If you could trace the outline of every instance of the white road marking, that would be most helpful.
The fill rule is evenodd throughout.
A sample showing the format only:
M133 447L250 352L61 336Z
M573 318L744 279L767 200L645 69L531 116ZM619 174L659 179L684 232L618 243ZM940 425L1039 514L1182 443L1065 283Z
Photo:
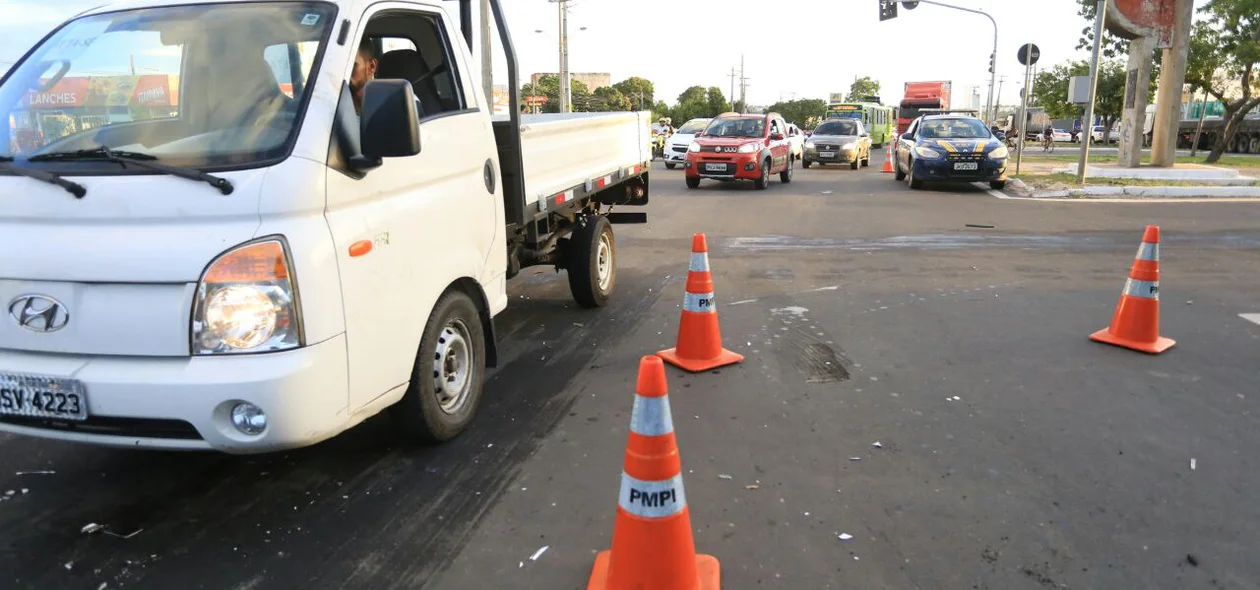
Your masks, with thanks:
M1243 313L1238 315L1244 319L1260 325L1260 313Z

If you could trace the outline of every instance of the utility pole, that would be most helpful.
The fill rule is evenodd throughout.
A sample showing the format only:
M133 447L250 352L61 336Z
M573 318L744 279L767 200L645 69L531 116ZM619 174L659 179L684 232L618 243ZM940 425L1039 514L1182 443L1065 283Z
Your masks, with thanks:
M481 0L480 7L480 37L481 61L483 89L488 107L487 112L493 115L495 104L494 98L492 42L491 31L491 16L490 0Z
M737 78L736 70L734 66L732 66L730 75L729 73L731 86L730 87L730 93L729 97L732 105L732 110L734 109L735 97L735 82Z
M744 65L745 63L744 56L741 54L740 77L740 101L742 105L742 113L748 113L748 106L746 98L746 92L749 78L745 74L745 69Z
M559 112L564 113L571 112L571 86L568 62L568 40L567 17L568 0L548 0L558 4L559 22Z
M1077 184L1084 184L1090 144L1093 138L1093 122L1097 92L1101 45L1104 24L1107 12L1107 0L1098 0L1096 10L1096 18L1093 31L1094 36L1090 66L1090 88L1086 109L1084 125L1088 132L1082 141L1076 179Z
M998 82L997 95L996 100L993 105L993 116L996 121L998 109L1000 104L1002 89L1006 76L1004 75L999 77Z

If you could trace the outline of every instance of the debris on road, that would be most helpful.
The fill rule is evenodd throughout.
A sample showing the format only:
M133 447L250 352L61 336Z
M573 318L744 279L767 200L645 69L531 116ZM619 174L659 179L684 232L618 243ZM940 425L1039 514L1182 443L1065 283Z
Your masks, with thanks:
M720 474L719 473L718 478L724 480L730 480L734 478L730 475L726 474Z
M52 470L34 470L32 471L21 471L15 472L15 476L32 475L51 475L57 473Z
M72 570L73 564L73 562L66 562L63 567L67 570L67 571Z
M971 228L994 229L996 225L976 224L965 224L966 227Z
M90 523L81 528L81 533L88 534L92 534L101 530L104 529L104 526L96 523Z
M1191 457L1190 462L1190 468L1192 471L1196 469L1196 459Z
M1186 559L1189 564L1195 567L1198 567L1199 563L1198 559L1195 555L1191 554L1187 554Z
M534 554L528 559L532 561L537 561L549 548L549 546L543 546L534 553Z
M759 485L753 484L749 484L751 485L746 485L745 488L747 490L755 490L759 489Z
M14 490L7 490L5 493L6 496L11 496L15 495L16 491Z
M853 539L854 537L850 534L846 533L842 533L838 535L838 538L843 541L848 541Z
M860 462L863 459L860 457L850 457L850 461Z
M882 443L878 441L877 441L872 444L872 447L877 448L881 448L882 450L883 446Z

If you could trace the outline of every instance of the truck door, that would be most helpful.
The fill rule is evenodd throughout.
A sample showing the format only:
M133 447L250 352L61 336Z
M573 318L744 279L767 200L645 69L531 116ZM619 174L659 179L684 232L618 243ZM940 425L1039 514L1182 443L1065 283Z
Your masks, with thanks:
M328 174L328 202L326 215L336 246L344 304L350 378L350 412L408 382L428 316L445 288L463 276L484 281L489 252L503 228L496 217L499 197L489 189L484 167L498 171L497 153L488 115L477 108L476 94L465 54L456 50L456 35L443 10L410 2L381 2L373 5L363 17L343 73L348 81L353 74L356 48L362 46L376 62L376 79L405 79L412 82L418 105L421 151L416 156L384 159L382 165L358 179L331 169Z

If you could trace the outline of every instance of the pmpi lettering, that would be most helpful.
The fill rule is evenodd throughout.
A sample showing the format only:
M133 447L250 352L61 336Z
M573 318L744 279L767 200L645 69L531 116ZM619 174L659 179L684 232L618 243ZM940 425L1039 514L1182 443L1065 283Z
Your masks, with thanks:
M672 488L665 490L652 492L644 491L635 488L631 488L629 492L629 501L631 505L638 504L644 507L649 507L654 508L663 507L668 503L677 503L677 495L676 490Z

